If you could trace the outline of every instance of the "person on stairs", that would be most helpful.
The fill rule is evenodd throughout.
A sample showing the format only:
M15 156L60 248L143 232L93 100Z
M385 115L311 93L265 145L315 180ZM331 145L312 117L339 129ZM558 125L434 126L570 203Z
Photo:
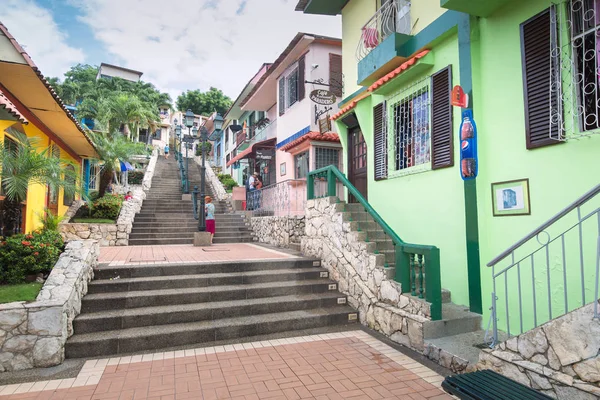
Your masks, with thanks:
M213 239L215 232L215 207L210 196L205 196L205 214L206 228L206 232L210 232L211 234L210 244L212 245Z
M164 152L165 158L166 159L168 160L169 154L169 146L167 143L164 148Z

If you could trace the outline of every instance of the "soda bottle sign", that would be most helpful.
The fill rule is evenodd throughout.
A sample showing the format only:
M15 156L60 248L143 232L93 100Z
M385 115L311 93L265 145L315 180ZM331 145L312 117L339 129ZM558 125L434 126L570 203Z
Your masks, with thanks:
M463 180L468 180L476 178L478 171L477 148L477 139L476 126L472 118L472 110L465 110L463 113L463 119L460 128L460 141L461 145L460 152L460 172Z

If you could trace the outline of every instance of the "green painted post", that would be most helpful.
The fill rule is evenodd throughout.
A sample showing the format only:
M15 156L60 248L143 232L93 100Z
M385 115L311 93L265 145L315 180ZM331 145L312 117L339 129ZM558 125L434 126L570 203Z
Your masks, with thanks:
M426 301L431 304L431 320L442 320L442 305L441 282L440 257L440 250L436 247L432 247L425 255L425 266L426 282L425 293Z
M401 284L402 292L405 293L409 291L411 286L410 273L410 269L409 254L404 252L403 246L395 244L395 268L396 266L395 275L395 280Z
M327 171L327 180L328 192L328 196L336 196L336 178L332 169L330 167Z
M311 200L314 199L314 177L313 173L309 173L307 177L307 200Z

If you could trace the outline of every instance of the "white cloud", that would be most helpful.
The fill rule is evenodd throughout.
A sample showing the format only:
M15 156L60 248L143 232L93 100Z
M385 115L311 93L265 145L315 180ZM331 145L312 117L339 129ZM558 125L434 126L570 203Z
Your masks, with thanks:
M30 0L3 0L0 9L0 21L5 24L9 31L24 48L44 75L48 77L61 76L73 65L80 62L84 62L85 56L82 50L71 47L66 43L67 35L61 31L48 10L40 7Z
M79 19L89 25L98 41L102 42L112 57L116 57L123 66L144 72L143 79L170 93L175 98L184 89L197 89L206 90L210 86L218 87L233 99L264 62L273 62L299 31L337 37L341 37L341 21L339 17L310 16L294 11L297 0L175 0L169 1L155 0L68 0L82 11Z

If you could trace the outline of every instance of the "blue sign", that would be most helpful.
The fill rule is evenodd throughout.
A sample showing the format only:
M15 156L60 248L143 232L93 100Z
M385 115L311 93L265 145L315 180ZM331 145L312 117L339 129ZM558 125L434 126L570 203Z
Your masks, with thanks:
M460 172L463 180L471 180L476 178L478 174L477 138L477 128L473 116L472 110L469 109L462 112L462 121L460 126L459 135L461 145L460 150Z

